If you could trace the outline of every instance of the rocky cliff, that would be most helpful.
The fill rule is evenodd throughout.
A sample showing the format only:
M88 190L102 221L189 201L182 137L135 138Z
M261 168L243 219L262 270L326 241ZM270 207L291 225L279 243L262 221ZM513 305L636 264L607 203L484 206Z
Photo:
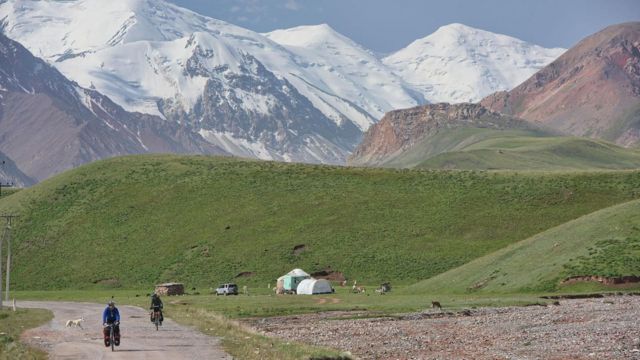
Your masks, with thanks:
M366 133L362 143L358 146L349 160L349 164L358 165L362 164L372 165L410 148L419 141L426 137L448 129L463 127L485 128L498 130L531 128L533 127L521 120L491 111L481 105L468 103L458 104L439 103L415 107L410 109L393 111L388 113L375 125L370 128Z

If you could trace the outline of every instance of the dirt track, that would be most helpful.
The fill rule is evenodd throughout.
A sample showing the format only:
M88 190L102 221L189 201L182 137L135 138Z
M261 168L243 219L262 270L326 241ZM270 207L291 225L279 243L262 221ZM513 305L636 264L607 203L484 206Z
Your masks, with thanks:
M203 334L193 329L182 326L167 318L158 332L149 319L147 311L137 307L125 306L118 306L121 314L121 345L113 352L104 346L102 335L101 315L105 306L101 304L61 302L19 302L17 306L25 308L45 308L53 311L54 319L44 326L26 331L21 338L24 342L47 351L52 359L152 359L156 360L169 359L232 359L221 348L218 339ZM74 327L70 328L65 326L67 320L80 318L82 315L85 319L82 329Z

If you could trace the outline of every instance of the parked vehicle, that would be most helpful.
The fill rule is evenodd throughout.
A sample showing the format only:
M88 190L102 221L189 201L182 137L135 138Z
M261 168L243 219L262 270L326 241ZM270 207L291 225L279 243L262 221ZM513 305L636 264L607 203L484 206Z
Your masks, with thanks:
M216 290L216 295L238 295L238 287L236 284L232 283L228 283L224 284L221 284Z

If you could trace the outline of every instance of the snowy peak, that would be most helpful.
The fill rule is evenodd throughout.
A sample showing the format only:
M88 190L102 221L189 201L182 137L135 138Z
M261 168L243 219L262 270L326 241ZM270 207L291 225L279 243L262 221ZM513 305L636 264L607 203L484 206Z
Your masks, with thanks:
M392 68L401 77L424 93L428 100L434 102L475 102L494 92L513 88L562 54L564 49L548 49L511 37L486 31L455 23L441 27L430 35L415 41L405 48L383 59L384 63Z
M327 24L320 24L318 25L300 26L292 28L277 30L264 34L265 36L278 43L285 46L294 46L307 47L318 46L324 44L328 44L343 43L350 46L361 47L347 37L339 33Z
M208 23L212 21L221 25L227 25L226 23L209 19L161 0L123 0L113 1L91 0L49 1L36 1L8 0L0 5L0 15L6 34L21 34L21 41L38 50L35 54L51 60L61 61L71 56L77 56L109 47L143 40L148 41L169 41L184 37L196 31L207 31Z
M289 29L277 30L263 35L282 46L294 55L293 59L302 70L305 80L314 79L313 83L320 91L309 97L313 104L334 119L339 119L344 116L354 122L360 129L365 130L388 111L399 108L411 107L424 102L423 97L409 86L368 50L325 24L311 26L301 26ZM304 88L306 84L298 84Z

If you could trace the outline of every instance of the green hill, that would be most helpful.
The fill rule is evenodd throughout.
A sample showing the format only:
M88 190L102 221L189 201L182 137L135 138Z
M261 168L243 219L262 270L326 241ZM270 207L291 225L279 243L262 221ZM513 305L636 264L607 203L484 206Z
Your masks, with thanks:
M463 127L444 130L436 134L425 137L408 149L387 159L381 166L399 168L410 167L442 169L495 170L544 170L554 171L612 169L640 169L640 152L636 149L626 149L604 141L582 138L553 136L541 130L498 130L485 128Z
M411 168L419 165L428 159L444 153L461 151L470 145L489 139L498 138L529 137L535 137L550 136L542 131L523 129L497 130L490 128L482 128L465 126L449 129L443 129L434 134L428 135L418 141L410 147L398 153L392 155L379 164L384 167L403 168Z
M234 280L263 287L295 266L311 272L330 268L362 283L389 281L398 284L410 284L457 267L479 257L591 212L640 197L640 172L631 171L563 174L370 169L247 161L230 158L159 156L125 157L96 162L70 171L0 200L0 214L15 213L21 216L13 228L16 242L12 278L14 289L43 289L121 286L130 288L150 285L162 281L183 281L189 286L200 287L231 280L242 273L246 276Z
M553 291L561 289L560 283L564 279L574 276L595 276L614 277L640 275L640 201L636 200L595 212L546 231L432 278L411 286L407 291L416 292L447 293L473 293L477 292L500 293L514 293L526 291Z
M563 137L502 137L482 140L466 147L462 150L443 153L422 162L416 166L424 168L481 169L542 170L555 171L601 169L629 169L640 168L640 151L633 149L627 149L602 141L583 138Z

